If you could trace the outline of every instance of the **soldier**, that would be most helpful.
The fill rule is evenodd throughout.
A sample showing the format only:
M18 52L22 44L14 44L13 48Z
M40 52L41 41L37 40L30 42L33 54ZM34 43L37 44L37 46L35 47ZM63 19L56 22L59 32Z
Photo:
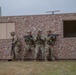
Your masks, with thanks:
M27 34L27 36L24 36L26 44L26 52L24 56L24 60L25 58L28 54L30 50L32 51L32 55L34 55L34 45L35 47L34 42L34 38L31 31L28 31Z
M13 56L13 60L18 60L19 58L20 48L20 44L19 40L16 35L15 32L12 32L10 33L12 37L12 48L11 53Z
M53 47L56 37L53 36L53 33L52 35L50 30L48 31L47 32L45 45L45 61L47 61L48 60L49 52L51 53L51 60L55 60L53 52Z
M44 54L45 50L44 46L45 44L45 38L42 34L42 31L38 31L37 36L36 35L34 39L36 47L35 48L35 53L34 58L37 60L39 50L41 50L42 54L42 58L44 58Z

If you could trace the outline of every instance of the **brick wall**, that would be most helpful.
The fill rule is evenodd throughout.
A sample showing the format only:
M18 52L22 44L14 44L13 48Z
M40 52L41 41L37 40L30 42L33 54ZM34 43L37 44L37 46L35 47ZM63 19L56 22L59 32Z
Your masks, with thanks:
M46 31L50 29L52 32L52 33L59 34L59 35L55 44L54 49L54 53L57 59L76 59L76 38L63 38L63 20L76 20L76 14L74 13L75 14L71 13L73 14L63 14L47 15L40 15L24 16L8 16L0 17L0 21L1 23L4 22L14 22L15 24L16 33L19 38L21 42L21 48L22 46L21 51L21 57L22 59L24 55L25 45L25 44L23 36L27 34L25 33L29 30L30 30L34 33L32 34L36 34L36 33L38 30L39 29L43 30L44 34L46 34ZM2 40L0 40L0 59L11 59L12 57L10 53L11 47L11 41L9 38L8 40L4 39ZM36 31L35 29L36 27Z

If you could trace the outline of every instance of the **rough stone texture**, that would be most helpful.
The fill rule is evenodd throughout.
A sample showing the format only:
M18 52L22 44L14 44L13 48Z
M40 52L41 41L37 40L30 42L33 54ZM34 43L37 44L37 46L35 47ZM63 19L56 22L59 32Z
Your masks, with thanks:
M76 14L74 13L70 14L63 14L47 15L40 15L24 16L8 16L0 17L0 21L1 23L4 22L2 23L7 22L14 22L15 24L16 33L19 38L21 42L22 47L21 50L21 57L22 59L24 55L25 45L25 44L23 36L26 35L27 30L30 30L34 33L32 34L37 34L35 33L39 30L38 29L44 30L43 31L45 35L46 31L50 29L52 32L52 33L59 34L59 35L55 44L54 48L54 52L57 59L76 59L76 38L63 38L63 20L76 20ZM8 40L4 39L5 40L0 40L0 59L8 59L12 58L11 53L10 55L11 45L11 41L9 38ZM35 29L36 27L36 31Z

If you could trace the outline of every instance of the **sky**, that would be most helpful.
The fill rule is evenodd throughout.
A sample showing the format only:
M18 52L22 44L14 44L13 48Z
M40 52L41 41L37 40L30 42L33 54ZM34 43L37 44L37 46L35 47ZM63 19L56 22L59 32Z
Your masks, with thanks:
M47 14L52 14L50 13L46 13L46 11L51 11L60 10L60 12L55 12L55 14L68 13L76 13L76 0L0 0L0 6L2 10L2 16L7 16L22 15L32 15Z

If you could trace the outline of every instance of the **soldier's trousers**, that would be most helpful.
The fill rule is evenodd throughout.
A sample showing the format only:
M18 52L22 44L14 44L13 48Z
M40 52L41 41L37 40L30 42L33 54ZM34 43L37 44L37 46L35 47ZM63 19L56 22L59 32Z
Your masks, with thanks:
M25 57L29 54L29 50L33 51L32 52L33 57L34 55L34 48L35 50L34 45L26 45L24 58L25 60Z
M56 59L54 58L53 47L50 45L45 45L45 59L47 62L49 54L49 49L51 54L50 57L51 55L51 60L52 60Z
M17 46L14 47L13 55L13 59L20 59L20 54L19 56L20 48Z
M35 53L34 58L37 59L39 50L41 50L42 54L42 58L44 58L44 55L45 49L44 45L40 44L36 44L35 51Z

